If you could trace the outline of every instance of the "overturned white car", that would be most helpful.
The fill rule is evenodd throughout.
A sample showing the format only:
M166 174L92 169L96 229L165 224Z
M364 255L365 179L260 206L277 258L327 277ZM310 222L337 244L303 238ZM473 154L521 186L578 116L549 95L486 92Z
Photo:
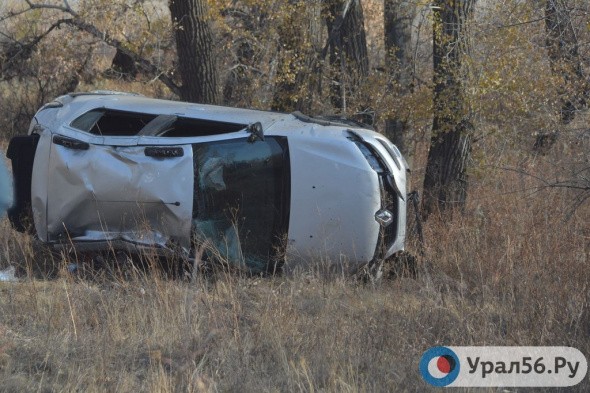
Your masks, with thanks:
M347 120L310 118L298 113L287 114L158 100L132 94L109 92L67 94L42 107L34 117L27 135L11 139L7 154L12 161L16 199L8 214L13 226L20 231L32 230L39 240L53 247L75 246L79 250L124 249L137 252L147 248L161 252L181 252L190 258L199 242L212 243L229 262L256 272L274 270L278 264L292 266L321 260L353 270L386 259L404 248L406 217L406 163L396 147L382 135Z

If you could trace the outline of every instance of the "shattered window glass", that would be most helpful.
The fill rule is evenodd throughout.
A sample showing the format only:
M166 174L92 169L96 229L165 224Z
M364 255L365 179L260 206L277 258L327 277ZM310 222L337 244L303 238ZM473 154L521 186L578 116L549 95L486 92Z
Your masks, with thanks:
M103 108L90 111L80 116L71 123L72 127L97 135L108 136L135 136L144 126L157 117L156 115L142 113L128 112L123 111L109 110Z
M275 251L277 239L285 225L284 209L288 208L288 164L286 153L276 138L268 137L263 141L249 143L244 139L214 142L194 145L195 173L194 230L198 241L210 240L222 258L233 264L246 268L255 273L266 271L267 266Z
M246 128L248 124L241 124L199 119L179 117L172 127L168 130L160 135L163 137L179 137L202 136L223 134L240 131Z
M159 115L121 111L100 108L89 111L75 119L70 125L74 128L97 135L110 136L129 136L142 135L168 137L183 137L215 135L236 132L246 128L248 124L233 123L218 121L184 117L173 115Z
M104 114L104 110L94 110L84 114L73 121L71 124L72 127L88 132L93 128L96 123Z

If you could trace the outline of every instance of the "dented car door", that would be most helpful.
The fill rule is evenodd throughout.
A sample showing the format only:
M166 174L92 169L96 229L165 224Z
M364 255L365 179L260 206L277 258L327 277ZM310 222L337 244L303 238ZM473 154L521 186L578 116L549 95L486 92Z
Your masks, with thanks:
M191 145L156 146L138 146L138 137L98 136L68 133L44 135L40 143L38 154L48 153L48 160L35 158L36 163L48 162L46 171L33 171L35 177L42 177L44 172L51 176L51 181L46 182L41 179L33 179L33 184L46 184L46 196L41 189L33 189L33 208L37 229L45 227L46 233L39 236L49 242L87 242L122 241L134 244L172 248L179 246L188 251L190 244L193 195L193 157Z

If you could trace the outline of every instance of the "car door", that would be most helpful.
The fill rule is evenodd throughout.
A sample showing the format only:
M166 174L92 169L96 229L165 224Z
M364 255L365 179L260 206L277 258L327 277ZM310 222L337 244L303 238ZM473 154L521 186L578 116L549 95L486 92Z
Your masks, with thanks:
M189 249L193 198L193 157L191 144L138 146L138 136L97 136L77 131L70 127L62 127L61 132L51 134L47 170L46 221L46 241L66 242L72 240L79 242L111 241L119 240L142 245L159 246L169 248L177 246Z
M193 144L195 173L195 184L193 219L193 227L197 243L208 242L214 246L216 256L221 257L222 261L255 273L272 272L283 255L289 220L290 198L290 165L287 138L268 136L264 139L251 143L245 138L231 139L197 143Z

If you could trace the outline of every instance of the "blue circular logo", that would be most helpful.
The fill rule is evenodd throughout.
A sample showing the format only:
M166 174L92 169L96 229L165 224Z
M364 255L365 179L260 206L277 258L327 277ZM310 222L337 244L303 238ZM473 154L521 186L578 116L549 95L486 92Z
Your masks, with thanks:
M460 366L459 359L453 350L446 347L434 347L427 350L423 355L420 362L420 371L425 381L434 386L441 387L447 386L456 380L460 370Z

